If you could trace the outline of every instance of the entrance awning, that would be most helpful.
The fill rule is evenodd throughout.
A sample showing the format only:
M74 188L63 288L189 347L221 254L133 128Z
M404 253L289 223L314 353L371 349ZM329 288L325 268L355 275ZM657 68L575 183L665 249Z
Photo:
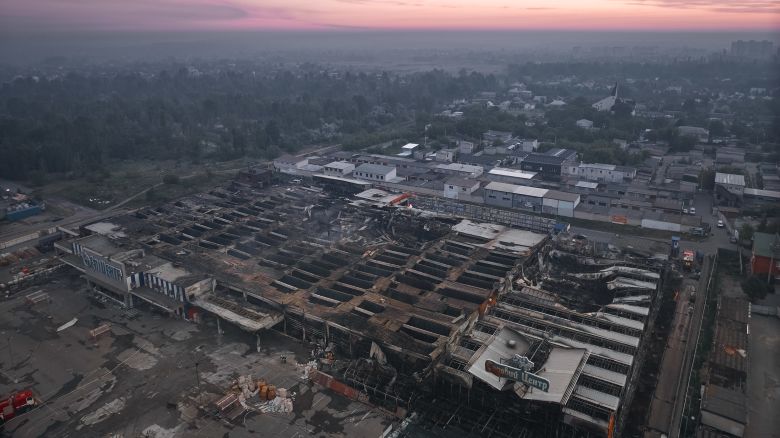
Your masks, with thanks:
M145 287L134 289L131 292L132 295L144 301L170 313L175 313L178 308L183 307L183 303L150 289Z

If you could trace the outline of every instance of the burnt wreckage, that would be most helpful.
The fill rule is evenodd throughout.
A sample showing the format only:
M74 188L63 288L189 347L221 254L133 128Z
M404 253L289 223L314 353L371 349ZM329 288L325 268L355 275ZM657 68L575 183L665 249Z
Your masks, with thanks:
M82 236L55 245L68 263L88 274L93 287L126 304L142 301L195 321L213 317L255 334L272 329L313 344L313 353L320 358L320 371L361 395L364 400L407 418L402 434L409 436L558 436L606 436L622 427L642 356L645 333L655 313L661 268L602 249L566 233L554 236L414 209L414 197L370 189L353 196L303 185L255 187L235 181L223 188L111 218L107 226L82 229ZM112 283L88 271L77 256L87 249L94 258L103 254L129 281Z

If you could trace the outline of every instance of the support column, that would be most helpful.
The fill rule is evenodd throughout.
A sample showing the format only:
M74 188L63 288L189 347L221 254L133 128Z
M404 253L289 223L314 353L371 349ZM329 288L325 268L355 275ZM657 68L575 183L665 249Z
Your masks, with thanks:
M220 337L223 333L221 329L221 319L218 315L217 318L217 330L219 336L220 334Z
M259 353L261 350L260 334L259 330L256 334L256 351Z

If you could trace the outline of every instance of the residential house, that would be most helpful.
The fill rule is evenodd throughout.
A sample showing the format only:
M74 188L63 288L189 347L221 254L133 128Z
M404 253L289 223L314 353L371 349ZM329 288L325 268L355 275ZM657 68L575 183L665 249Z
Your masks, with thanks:
M709 131L704 128L692 126L679 126L677 129L679 134L682 136L694 137L698 142L704 143L709 140Z
M450 163L454 161L457 155L457 149L441 149L436 151L435 160L439 162L445 162Z
M576 126L583 129L593 129L593 125L594 125L592 121L587 119L580 119L575 122Z
M477 150L477 145L473 142L462 140L457 141L458 151L462 154L472 154L476 152Z
M397 156L404 157L408 157L412 156L414 152L418 149L420 145L419 144L411 143L407 143L407 144L401 147L401 152L397 154Z
M489 130L482 135L483 144L492 145L498 143L505 144L509 143L512 139L512 132L499 131Z
M539 145L539 141L536 139L518 139L516 143L515 142L516 147L512 149L518 149L525 152L534 152L538 149Z

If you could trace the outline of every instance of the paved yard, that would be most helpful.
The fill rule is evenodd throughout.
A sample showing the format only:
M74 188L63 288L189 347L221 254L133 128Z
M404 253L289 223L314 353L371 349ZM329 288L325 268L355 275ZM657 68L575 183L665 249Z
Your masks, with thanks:
M63 437L106 436L123 437L224 437L265 436L278 437L331 436L380 436L393 418L366 405L349 400L301 380L301 370L295 363L308 360L308 348L275 332L265 333L260 339L260 352L255 337L223 324L224 334L218 335L214 322L198 325L155 315L145 310L132 320L122 310L92 299L78 278L63 277L43 289L51 295L51 302L28 306L21 295L0 303L0 394L30 387L43 402L40 407L7 423L4 429L14 437L58 436ZM249 374L296 393L292 414L249 412L233 423L226 423L207 414L214 411L212 402L221 397L237 376ZM111 323L111 332L92 340L89 331L106 322ZM58 328L75 317L79 318L75 325L57 332ZM279 359L283 354L289 358L285 364Z

